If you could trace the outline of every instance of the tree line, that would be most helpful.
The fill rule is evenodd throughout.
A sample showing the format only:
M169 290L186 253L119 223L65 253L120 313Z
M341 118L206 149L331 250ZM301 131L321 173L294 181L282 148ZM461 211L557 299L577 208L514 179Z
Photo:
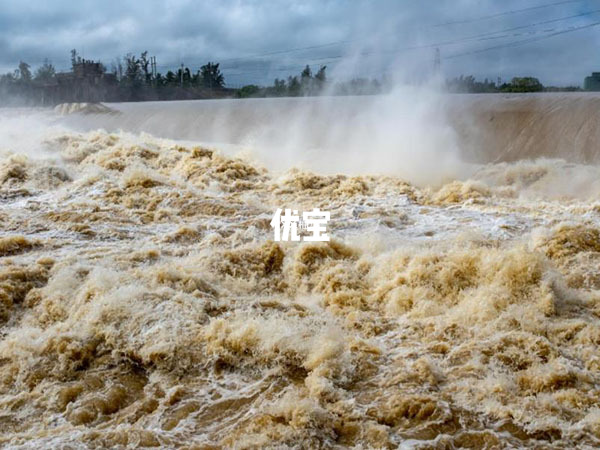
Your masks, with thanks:
M52 105L69 102L111 102L221 98L284 97L327 95L372 95L387 92L392 88L392 83L384 76L380 79L357 78L347 81L332 82L327 75L327 66L322 66L314 73L308 64L299 74L283 79L276 78L271 86L249 84L237 89L227 88L219 63L208 62L195 71L183 66L174 71L169 69L165 74L158 72L155 58L149 57L147 50L139 55L129 54L115 60L109 70L101 62L82 58L76 50L71 50L71 68L69 72L59 73L48 59L34 71L30 65L22 61L14 71L0 76L0 104L17 105ZM480 81L471 76L462 76L446 80L444 86L447 91L461 93L484 93L566 91L581 90L577 87L560 88L543 86L536 77L515 77L510 82L492 81L487 79Z
M247 85L237 89L227 88L219 63L209 62L195 71L183 66L175 71L170 70L163 74L158 72L155 59L149 56L147 50L139 55L129 54L115 60L109 69L101 62L83 58L75 50L71 50L71 71L59 73L48 59L34 72L30 65L22 61L14 71L0 76L0 102L4 104L25 105L51 105L70 102L118 102L220 98L281 97L313 96L326 94L331 95L368 95L379 94L392 86L384 77L381 81L375 79L357 78L343 82L331 82L326 75L327 66L322 66L314 73L308 64L300 74L281 79L276 78L272 86Z
M342 82L331 82L327 77L326 72L327 66L320 66L317 72L313 74L311 67L307 64L298 76L289 76L287 80L276 78L272 86L260 86L253 84L247 85L242 87L236 91L236 98L277 97L288 97L330 95L374 95L382 93L391 88L391 83L384 77L381 81L376 79L358 78Z
M153 60L144 52L139 55L129 54L122 59L116 59L109 71L101 62L82 58L76 50L71 50L71 71L63 73L58 72L48 59L34 72L29 64L22 61L14 71L0 76L0 101L5 104L24 105L51 105L68 102L104 102L195 99L233 97L235 90L225 88L225 80L218 63L209 62L193 72L189 67L182 67L175 71L169 70L163 75L157 71Z
M502 82L499 78L497 82L486 79L482 81L476 80L472 75L466 76L462 75L452 79L446 80L445 87L449 92L458 93L516 93L539 92L574 91L580 91L581 89L575 86L562 87L544 86L536 77L515 77L509 82Z

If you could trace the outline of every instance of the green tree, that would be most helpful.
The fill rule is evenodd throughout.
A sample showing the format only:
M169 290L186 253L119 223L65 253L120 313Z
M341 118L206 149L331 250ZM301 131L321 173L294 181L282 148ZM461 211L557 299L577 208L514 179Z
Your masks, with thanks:
M208 62L206 65L201 66L200 71L200 76L203 86L211 89L216 88L222 88L224 85L224 77L219 68L219 63Z
M125 57L125 80L130 84L138 84L142 79L142 68L139 60L132 54L127 54Z
M543 86L537 78L533 77L516 77L511 80L510 86L509 84L507 91L510 92L539 92L543 90Z
M75 69L76 65L81 63L82 62L82 58L78 55L78 53L76 49L72 49L71 52L71 58L72 70L75 71Z
M246 85L241 88L237 91L236 96L239 98L246 98L258 96L258 95L261 90L259 86L255 85Z
M302 81L312 78L312 71L309 65L306 65L306 66L301 73L301 77Z
M301 85L299 81L297 76L292 77L291 75L288 79L288 94L291 96L299 96L301 91Z
M173 71L169 70L166 75L165 78L166 85L167 84L174 84L178 82L178 80L175 73Z
M448 91L459 93L489 93L498 92L499 88L495 83L486 78L483 82L476 80L474 76L471 75L467 76L461 75L460 77L452 79L446 80L446 87Z
M148 84L151 83L152 79L151 81L152 76L149 71L149 66L150 62L147 56L149 52L145 51L141 53L139 61L140 68L143 73L143 77L144 81Z
M22 81L28 83L32 80L32 76L31 72L30 65L25 62L21 61L20 62L18 67L19 79Z
M285 80L279 80L277 77L274 81L274 94L277 96L283 96L287 93L287 88Z
M321 66L316 74L315 74L312 85L312 90L311 95L317 95L325 88L326 80L326 66Z
M48 59L45 59L43 65L38 68L35 73L35 81L46 83L50 81L55 78L56 72L54 67Z
M326 70L327 66L321 66L316 74L314 78L320 82L323 83L326 81Z

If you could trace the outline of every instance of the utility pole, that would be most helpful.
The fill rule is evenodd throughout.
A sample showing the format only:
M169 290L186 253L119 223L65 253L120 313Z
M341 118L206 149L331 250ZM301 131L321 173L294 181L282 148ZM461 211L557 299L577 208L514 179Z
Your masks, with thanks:
M151 57L151 62L152 78L155 79L157 74L156 59L155 55Z
M153 56L150 57L151 74L151 78L150 80L152 85L154 86L155 84L155 57Z
M184 65L182 62L181 66L180 81L180 86L183 87L183 75L184 69Z

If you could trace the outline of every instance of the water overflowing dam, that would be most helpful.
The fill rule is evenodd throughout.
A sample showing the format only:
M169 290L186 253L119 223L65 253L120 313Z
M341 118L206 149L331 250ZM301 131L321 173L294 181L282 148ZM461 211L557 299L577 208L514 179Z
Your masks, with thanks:
M97 115L72 118L71 123L90 128L102 126L109 130L124 130L136 133L145 132L167 138L241 145L252 144L284 147L301 133L303 148L321 147L348 148L359 137L379 132L394 119L401 130L405 119L412 114L422 117L424 107L433 117L431 125L448 124L455 131L462 158L481 163L511 161L544 157L560 158L577 163L597 163L600 159L598 150L600 94L592 93L494 94L434 96L415 102L414 93L401 91L391 98L378 96L311 98L299 98L157 102L110 104L121 116ZM397 113L392 118L388 114L390 109ZM340 132L341 124L348 127Z

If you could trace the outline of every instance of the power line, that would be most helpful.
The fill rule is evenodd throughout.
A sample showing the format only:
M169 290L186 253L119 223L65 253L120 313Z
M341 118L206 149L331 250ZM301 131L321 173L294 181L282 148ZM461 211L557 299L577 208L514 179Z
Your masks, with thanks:
M339 41L322 44L305 47L301 47L284 50L273 51L264 53L251 55L243 57L239 57L222 59L221 58L220 62L227 62L245 60L268 56L295 52L323 48L336 45L343 44L360 41L360 39L354 39L352 40Z
M334 62L334 60L330 61L326 61L319 63L314 63L310 64L310 62L302 65L294 66L282 67L274 68L270 68L266 70L267 73L285 71L299 70L305 68L308 64L312 69L312 66L321 66L329 62ZM225 74L228 76L238 76L250 74L254 73L265 72L263 68L259 69L251 70L238 73L231 73Z
M554 19L539 22L521 26L513 27L501 30L466 37L448 41L406 47L385 53L395 53L408 50L431 48L436 48L441 46L456 45L471 41L480 41L492 39L501 39L510 36L500 36L494 37L494 35L533 27L562 21L591 15L600 13L600 10L594 10L570 16ZM547 33L552 32L555 30L542 30L541 33ZM559 34L563 32L565 30L561 30Z
M241 57L237 57L222 59L219 62L227 62L248 60L263 57L316 49L324 48L332 46L362 41L362 38L356 38L356 39L336 41L317 45L272 51L254 54ZM573 3L580 3L585 0L564 0L562 1L515 10L512 10L471 19L434 24L429 27L442 27L457 24L472 23L483 20L487 20L498 17L515 14L528 11L548 8L554 6ZM568 18L580 17L582 15L568 16ZM556 19L556 21L568 19L566 18ZM591 13L581 14L586 15Z
M564 0L562 1L541 5L515 10L511 10L486 16L482 16L475 18L463 20L453 21L443 23L435 25L437 27L453 25L471 23L484 20L488 20L503 16L510 15L536 10L543 9L555 6L574 3L580 3L585 0Z
M600 13L600 9L596 9L598 10L594 10L560 18L547 20L527 25L517 26L502 30L498 31L481 34L474 37L468 37L464 39L478 38L488 36L492 36L496 34L519 30L537 26L549 24L571 19L578 18Z
M456 40L408 47L397 49L391 52L363 52L358 56L367 56L375 54L394 53L415 49L434 48L447 45L454 45L468 41L489 39L495 34L511 31L515 29L522 29L573 18L599 13L600 9L571 16L534 23L529 25L511 28L469 37ZM475 54L498 49L518 46L533 42L544 40L555 36L590 28L600 25L600 22L593 23L577 27L573 27L557 31L552 31L545 35L521 40L505 44L498 45L444 57L443 59L451 59L472 54ZM322 61L320 64L331 63L348 55L336 55L325 57L312 59L307 62ZM237 76L266 71L262 69L259 69L235 74L228 74L228 76ZM295 70L291 67L284 67L275 69L267 69L267 73L276 71ZM504 38L507 36L499 36L499 38ZM548 33L545 29L542 33Z
M535 42L550 38L559 35L565 34L582 30L598 26L600 22L594 22L594 23L559 31L544 36L526 39L505 44L498 45L490 47L452 55L446 57L443 59L451 59L464 56L481 53L498 49L505 48L514 47L527 44L528 43Z
M577 14L533 23L480 34L452 40L404 47L390 51L381 51L361 52L357 56L367 56L377 54L388 54L399 53L405 51L440 47L460 44L471 41L480 41L492 39L502 39L510 36L493 36L495 35L512 31L521 30L533 27L587 16L600 13L600 9ZM522 10L500 13L503 15L545 7L554 6L558 4L569 3L573 3L581 0L570 0L566 2L560 2L528 8ZM308 62L315 61L326 61L331 62L349 55L336 55L310 59ZM255 70L245 71L242 74L247 74L261 72L265 72L264 68ZM325 44L321 45L302 48L302 49L319 48L327 46L332 44ZM268 69L267 72L286 70L287 69ZM280 54L289 51L279 51L277 52L270 52L270 54ZM223 70L238 68L234 67L222 67ZM231 58L227 60L221 60L221 62L226 61L237 60ZM290 52L296 51L301 49L291 49ZM342 43L345 41L339 41L336 43ZM540 31L546 33L550 31ZM243 58L237 58L238 61ZM558 33L562 34L563 30Z
M594 10L570 16L544 21L534 23L526 25L479 34L452 40L403 47L388 51L384 51L380 50L376 51L362 52L358 53L357 56L366 56L378 54L393 54L412 50L434 48L465 43L471 41L480 41L492 39L502 39L508 37L507 35L494 37L497 34L504 33L521 29L525 29L537 26L566 20L600 13L600 10ZM339 59L350 55L339 54L313 59L311 61ZM566 31L570 31L572 28L555 32L552 30L541 30L540 33L553 33L549 35L540 37L543 38L550 37L557 34L561 34ZM527 42L527 39L522 42ZM538 40L541 38L534 38Z
M391 51L376 51L359 53L358 56L367 56L377 54L388 54L419 49L434 48L465 43L471 41L480 41L492 39L502 39L509 36L495 36L495 35L512 31L521 30L538 26L587 16L600 13L600 9L568 16L536 22L530 24L512 27L499 30L447 41L405 47ZM545 39L558 35L591 27L597 24L593 24L565 30L554 31L543 30L539 32L551 33L543 36L525 39L511 43L498 45L479 50L448 56L443 59L449 59L501 48L520 45ZM229 77L236 77L260 73L270 73L284 71L290 71L303 68L306 64L301 66L270 68L259 68L236 73L231 73L225 74ZM310 59L305 62L312 66L316 65L315 61L320 61L320 64L327 64L337 62L335 61L350 55L336 55ZM307 48L320 48L329 44L324 44L319 46L304 47ZM234 69L238 67L222 67L223 70ZM158 67L172 67L173 65L165 64ZM269 52L272 54L279 54L285 51L278 52ZM558 2L550 5L561 4L565 2ZM542 6L538 6L533 9L538 9ZM289 51L294 51L299 49L292 49ZM573 3L573 0L566 3Z

